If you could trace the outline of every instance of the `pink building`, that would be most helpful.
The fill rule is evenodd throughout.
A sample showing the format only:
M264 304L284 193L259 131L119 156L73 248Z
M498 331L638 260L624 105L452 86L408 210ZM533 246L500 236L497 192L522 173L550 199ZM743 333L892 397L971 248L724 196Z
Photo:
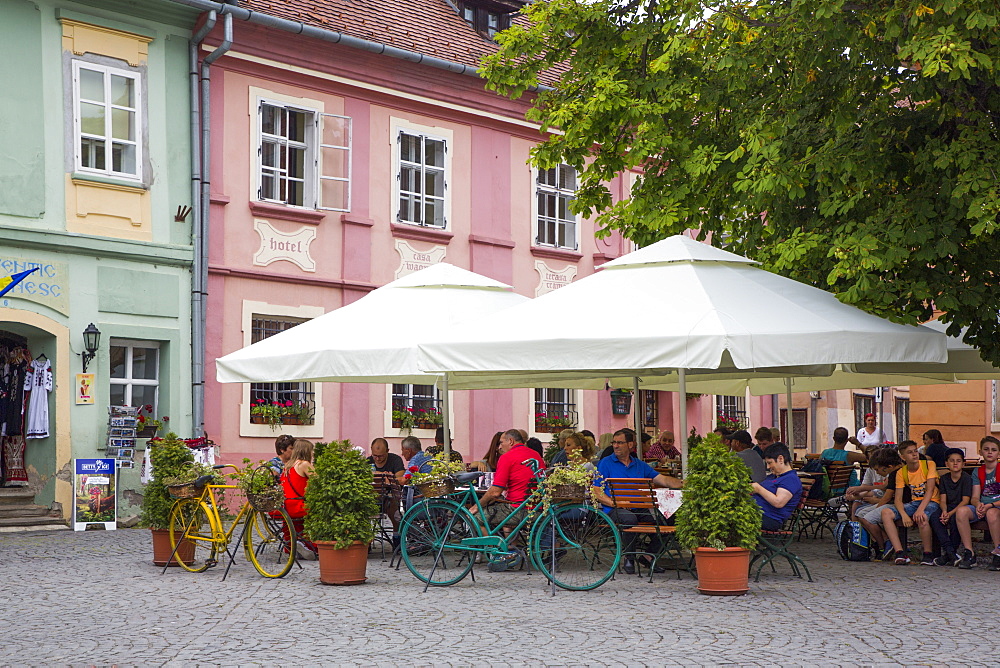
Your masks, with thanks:
M591 273L603 263L632 249L618 234L596 240L594 224L568 212L576 175L568 165L540 172L527 164L530 148L541 139L537 128L523 118L528 105L494 95L473 72L480 57L494 47L488 37L521 3L514 0L415 0L409 3L349 3L315 0L286 3L246 0L233 9L233 44L211 67L211 222L207 327L206 432L221 444L226 460L272 457L274 437L283 432L315 440L348 438L365 448L375 436L387 436L395 451L406 432L393 425L393 407L432 407L436 389L420 386L309 384L225 385L215 382L214 359L301 322L356 300L378 286L430 264L445 261L511 284L518 293L533 297ZM536 431L535 412L565 413L598 435L626 425L629 417L613 415L609 392L517 389L454 393L452 421L455 447L469 459L482 457L495 431L512 427ZM554 313L547 322L497 324L520 327L607 327L623 317L612 304L595 304L591 313ZM250 407L260 400L291 402L302 424L258 425ZM668 393L648 393L648 431L673 428L677 399ZM387 327L419 327L435 313L418 303L383 324ZM691 423L702 433L713 428L714 399L693 402ZM770 399L739 406L758 424L770 424ZM616 200L627 196L631 179L627 175L609 184ZM413 433L431 445L433 430L416 428ZM213 48L223 37L218 26L206 42ZM273 25L268 13L287 22Z

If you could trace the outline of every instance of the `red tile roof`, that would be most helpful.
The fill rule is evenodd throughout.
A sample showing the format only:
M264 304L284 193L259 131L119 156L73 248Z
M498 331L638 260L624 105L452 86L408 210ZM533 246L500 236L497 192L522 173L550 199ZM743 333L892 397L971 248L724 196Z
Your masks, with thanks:
M458 15L455 8L444 0L242 0L239 6L258 12L311 25L474 67L478 67L481 57L497 50L495 44L481 36Z

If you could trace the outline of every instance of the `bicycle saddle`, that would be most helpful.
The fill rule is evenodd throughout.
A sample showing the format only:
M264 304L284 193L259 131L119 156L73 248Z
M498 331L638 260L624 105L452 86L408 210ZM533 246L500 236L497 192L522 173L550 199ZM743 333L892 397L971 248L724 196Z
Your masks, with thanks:
M476 480L485 474L482 472L467 472L465 473L459 473L454 476L456 483L468 483Z
M193 484L197 487L202 487L212 482L215 476L210 474L209 475L205 475L198 478Z

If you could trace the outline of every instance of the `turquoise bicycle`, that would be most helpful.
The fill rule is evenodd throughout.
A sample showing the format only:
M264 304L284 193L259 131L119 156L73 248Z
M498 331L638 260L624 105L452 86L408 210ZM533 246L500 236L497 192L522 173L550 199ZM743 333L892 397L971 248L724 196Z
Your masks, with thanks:
M454 476L456 491L445 496L426 499L413 505L402 520L400 548L403 561L412 574L428 586L448 586L461 581L473 570L477 555L488 564L505 566L521 553L512 546L524 529L528 527L526 547L530 562L555 585L567 590L592 590L614 576L621 558L621 536L615 524L598 508L582 503L555 503L541 511L544 484L544 472L536 471L537 489L492 528L472 484L483 473L467 473ZM477 509L476 516L469 510L473 507Z

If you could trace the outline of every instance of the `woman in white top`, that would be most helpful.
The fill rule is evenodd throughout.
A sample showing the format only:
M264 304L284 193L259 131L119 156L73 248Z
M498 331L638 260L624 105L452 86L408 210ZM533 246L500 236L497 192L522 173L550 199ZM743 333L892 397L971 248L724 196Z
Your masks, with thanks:
M871 413L867 413L864 418L865 426L859 430L857 436L849 439L851 443L863 449L884 444L886 440L884 432L880 429L876 427L876 416Z

